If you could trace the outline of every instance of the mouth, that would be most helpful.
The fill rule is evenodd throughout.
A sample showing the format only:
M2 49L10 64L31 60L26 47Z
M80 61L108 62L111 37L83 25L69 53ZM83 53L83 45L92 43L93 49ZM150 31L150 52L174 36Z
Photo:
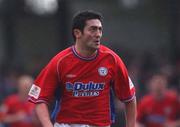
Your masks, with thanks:
M95 44L100 44L100 40L97 40L93 42L97 43Z

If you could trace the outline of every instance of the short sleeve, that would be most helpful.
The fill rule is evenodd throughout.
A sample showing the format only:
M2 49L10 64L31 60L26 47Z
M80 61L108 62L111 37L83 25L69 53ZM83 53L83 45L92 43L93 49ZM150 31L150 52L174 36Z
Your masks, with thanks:
M32 85L28 95L29 95L29 101L33 102L34 103L39 103L43 102L48 103L53 99L55 91L56 88L58 83L57 64L56 60L52 59L49 63L40 73L36 79L33 85Z
M135 88L129 76L126 68L123 62L120 57L116 56L115 63L116 61L115 67L116 65L115 70L115 76L113 82L115 94L122 102L127 102L134 98L135 96Z

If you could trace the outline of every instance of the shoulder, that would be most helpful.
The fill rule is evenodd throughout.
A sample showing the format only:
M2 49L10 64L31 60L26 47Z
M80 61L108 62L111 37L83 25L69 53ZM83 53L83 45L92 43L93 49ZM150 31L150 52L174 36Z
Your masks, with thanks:
M118 60L116 59L121 59L120 56L111 49L106 46L102 45L100 47L100 51L99 49L100 53L108 55L110 55L113 59Z
M63 50L57 54L51 59L49 63L53 64L57 64L60 60L61 61L69 56L71 56L73 54L72 51L71 47L69 47Z
M177 101L178 100L176 91L172 90L167 90L166 95L166 99L168 99L172 101Z
M101 45L100 48L100 52L105 53L107 53L113 55L117 55L113 50L104 45Z
M139 103L142 104L148 104L152 102L153 101L153 97L150 95L146 95L140 99Z
M53 60L57 60L62 59L72 54L72 50L71 47L69 47L63 50L53 57Z
M121 69L124 68L122 69L126 68L124 62L120 56L111 49L103 45L101 45L100 50L101 55L102 54L106 54L106 56L109 55L109 57L110 55L109 60L112 60L116 67L119 68L120 66Z
M18 95L14 94L9 96L4 100L5 105L6 104L9 104L14 103L19 101L19 99Z
M17 94L11 94L13 95L9 95L6 99L7 100L17 100L19 98Z

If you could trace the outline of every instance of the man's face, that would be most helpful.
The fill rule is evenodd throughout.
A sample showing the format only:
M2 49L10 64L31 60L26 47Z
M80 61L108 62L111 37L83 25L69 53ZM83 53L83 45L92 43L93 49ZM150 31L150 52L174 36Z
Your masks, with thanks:
M160 98L163 96L164 96L164 95L166 91L167 83L167 79L163 76L158 75L154 76L151 80L149 84L149 88L151 91L151 92L155 97Z
M95 19L91 19L93 20L88 20L87 19L86 24L82 33L79 39L79 42L80 40L82 46L87 49L90 50L95 50L99 48L100 44L100 40L102 36L102 25L100 21L101 20Z

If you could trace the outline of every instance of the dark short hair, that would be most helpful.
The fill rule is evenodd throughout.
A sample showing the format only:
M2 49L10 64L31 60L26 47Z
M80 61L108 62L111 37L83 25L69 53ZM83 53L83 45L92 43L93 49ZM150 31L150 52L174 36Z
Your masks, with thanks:
M73 18L72 25L72 34L74 41L75 39L74 33L73 30L75 29L79 29L82 33L84 28L86 24L87 19L88 20L95 19L99 19L102 23L102 15L98 12L97 12L90 10L85 10L87 11L83 11L79 12L76 14L75 15Z

